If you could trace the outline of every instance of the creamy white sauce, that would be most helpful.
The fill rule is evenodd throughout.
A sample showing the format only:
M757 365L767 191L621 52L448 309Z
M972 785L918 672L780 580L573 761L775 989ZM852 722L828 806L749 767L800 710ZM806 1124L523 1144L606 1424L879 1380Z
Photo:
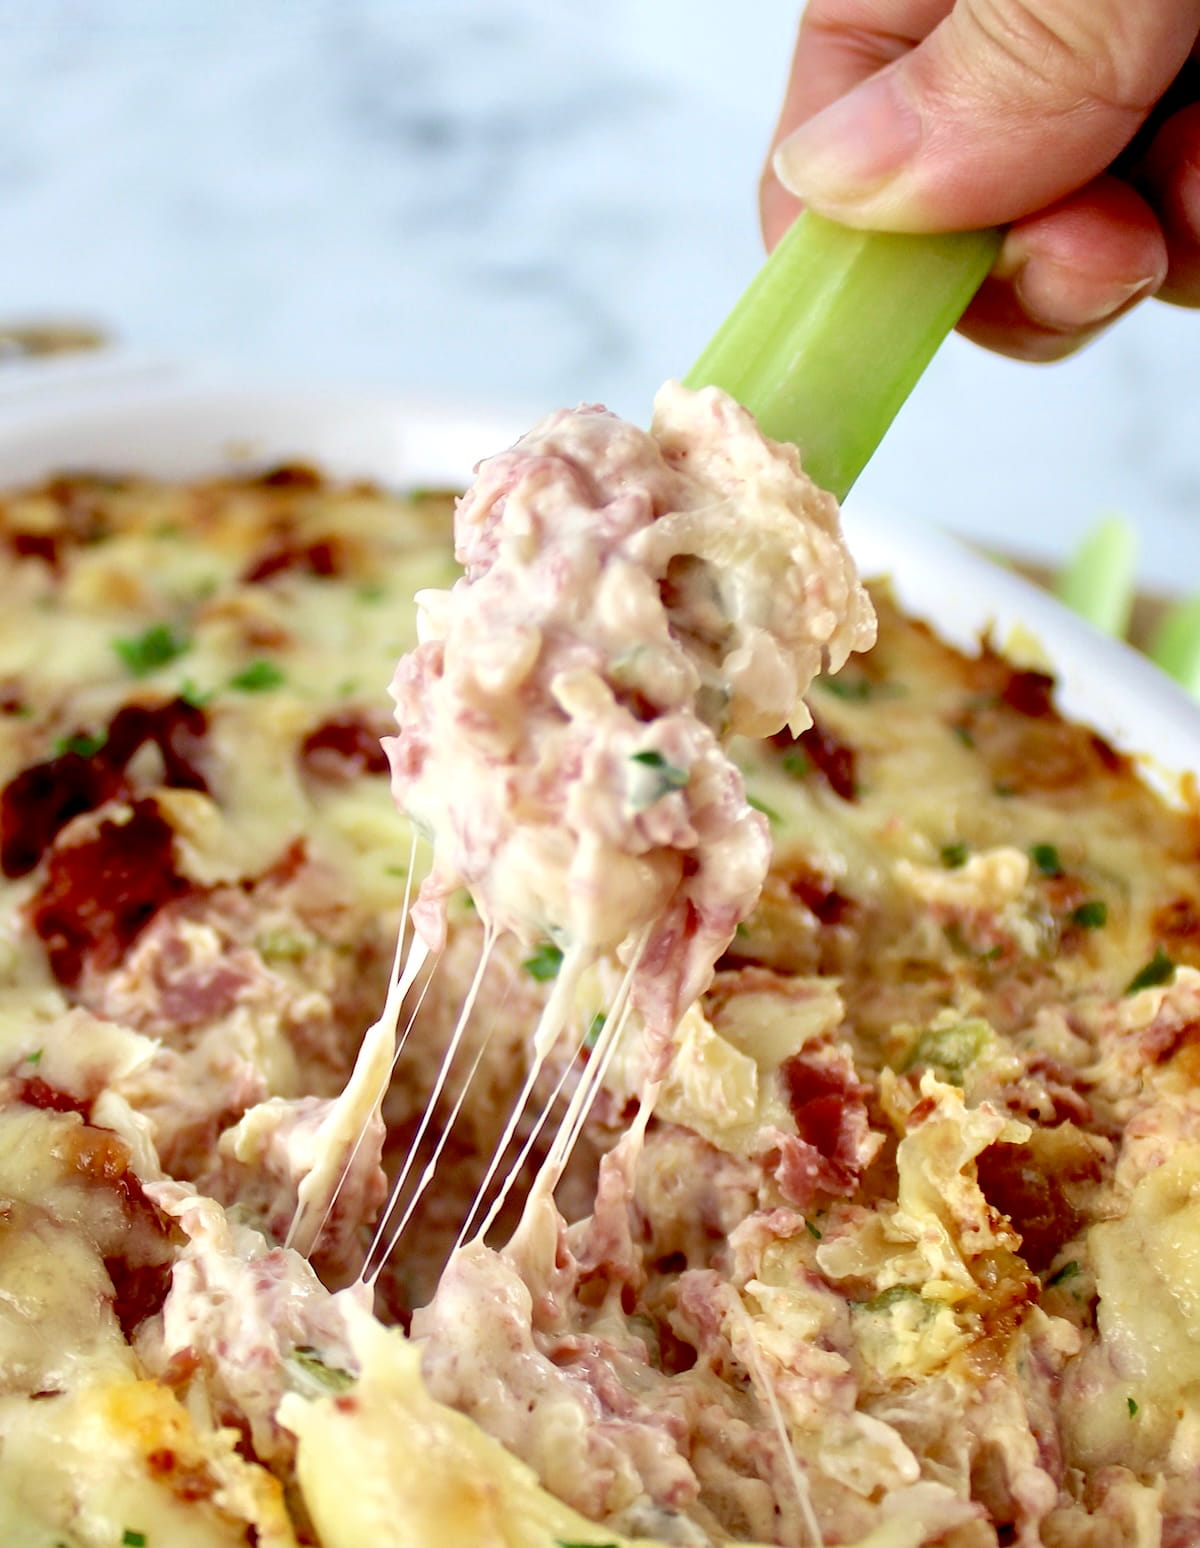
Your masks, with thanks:
M809 723L802 698L823 661L833 668L874 639L874 617L839 534L836 503L801 472L795 450L765 441L749 415L715 388L694 393L670 383L660 391L649 433L594 407L551 415L510 450L486 462L457 510L455 551L466 572L450 591L420 593L420 646L400 663L393 684L399 732L388 745L397 802L433 837L434 861L413 913L420 933L435 949L444 939L446 897L465 884L487 922L522 938L629 957L634 941L645 941L633 998L661 1038L710 980L713 963L757 900L770 855L767 822L747 801L741 775L721 745L729 733L764 734Z

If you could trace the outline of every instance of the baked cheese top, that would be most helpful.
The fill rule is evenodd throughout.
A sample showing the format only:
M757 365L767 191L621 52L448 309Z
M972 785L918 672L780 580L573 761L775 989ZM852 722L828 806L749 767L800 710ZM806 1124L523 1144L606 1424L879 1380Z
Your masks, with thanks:
M466 1053L487 1043L434 1186L368 1296L358 1279L372 1231L479 962L485 924L455 879L444 891L445 941L389 1088L308 1260L283 1244L331 1107L382 1004L415 849L379 741L394 730L387 687L398 658L419 643L413 594L455 585L447 496L335 487L293 468L184 486L70 476L4 498L0 511L0 1232L0 1516L9 1542L77 1548L322 1544L810 1544L1179 1548L1200 1533L1200 1104L1194 1070L1200 1013L1200 826L1187 790L1170 806L1101 737L1058 716L1049 675L950 649L873 587L880 642L807 694L812 721L766 739L740 721L729 747L773 853L761 896L731 938L705 996L683 1016L669 1068L652 1072L642 1019L631 1013L557 1194L443 1263L530 1058L530 1041L563 959L543 914L492 951ZM579 980L538 1091L564 1105L582 1077L619 985L620 964L599 958ZM650 1073L662 1074L656 1105L635 1145L623 1137Z

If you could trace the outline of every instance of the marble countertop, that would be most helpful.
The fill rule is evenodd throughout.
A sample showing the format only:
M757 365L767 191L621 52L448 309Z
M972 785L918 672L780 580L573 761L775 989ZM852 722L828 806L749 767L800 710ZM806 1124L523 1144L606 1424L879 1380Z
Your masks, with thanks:
M240 380L361 388L487 403L524 419L556 404L597 400L644 419L656 383L685 369L760 261L753 188L784 74L800 0L589 0L186 0L108 0L102 10L65 0L0 0L0 246L0 317L83 315L109 326L131 350L217 365ZM854 497L1035 554L1061 554L1099 515L1121 510L1139 524L1146 580L1200 591L1200 316L1148 306L1073 361L1049 369L1013 365L952 339L924 377Z

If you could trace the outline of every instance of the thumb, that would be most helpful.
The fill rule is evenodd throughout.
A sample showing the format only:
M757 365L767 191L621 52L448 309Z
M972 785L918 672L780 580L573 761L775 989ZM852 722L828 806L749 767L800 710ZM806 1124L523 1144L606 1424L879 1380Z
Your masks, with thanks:
M819 212L846 224L912 231L963 229L1005 223L1036 211L1091 180L1127 144L1187 57L1200 29L1200 0L959 0L920 44L818 113L782 142L776 154L775 173L786 188Z

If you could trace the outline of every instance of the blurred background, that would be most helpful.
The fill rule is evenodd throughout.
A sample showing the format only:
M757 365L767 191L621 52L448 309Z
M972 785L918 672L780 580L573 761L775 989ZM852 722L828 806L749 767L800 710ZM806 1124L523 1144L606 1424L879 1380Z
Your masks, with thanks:
M786 71L800 0L103 0L0 0L0 319L85 318L114 333L127 360L164 357L256 382L371 389L497 407L519 423L554 405L597 400L644 421L655 385L685 370L761 260L754 187ZM1189 591L1200 584L1200 317L1150 305L1068 364L1036 368L994 359L955 338L924 378L853 497L1037 555L1060 554L1101 515L1122 510L1141 530L1143 579Z

